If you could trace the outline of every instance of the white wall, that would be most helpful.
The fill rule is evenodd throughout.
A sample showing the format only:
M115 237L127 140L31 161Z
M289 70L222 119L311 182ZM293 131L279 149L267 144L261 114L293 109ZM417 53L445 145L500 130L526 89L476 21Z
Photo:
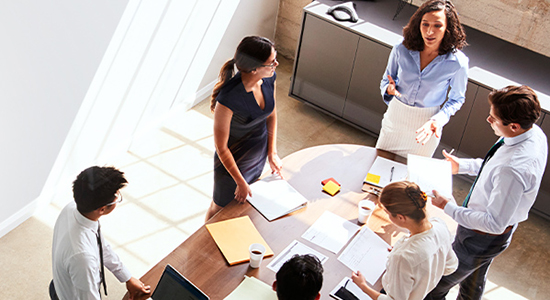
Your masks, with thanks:
M54 165L48 164L38 178L42 181L33 185L38 191L43 187L39 202L36 193L20 197L22 203L0 218L5 228L18 221L13 219L15 215L27 216L37 203L48 203L59 189L67 189L78 172L92 164L107 164L113 155L125 151L134 136L156 124L171 111L190 108L195 102L210 93L220 68L224 61L232 57L238 42L246 35L262 35L273 39L278 5L278 1L272 0L130 0L94 77L88 77L89 88L85 96L81 94L77 101L81 106L71 127L67 121L58 131L66 140L56 139L64 144L59 150L59 142L52 152L53 156L58 155ZM41 123L48 127L57 121L46 115ZM49 85L63 85L64 79L59 79ZM30 143L34 145L37 139L33 136ZM47 172L47 183L43 183ZM62 110L57 113L65 116ZM0 237L3 232L0 225Z
M52 1L30 0L0 1L0 39L2 43L0 50L0 192L0 237L29 216L32 212L33 200L39 196L88 88L124 10L128 0L56 0Z

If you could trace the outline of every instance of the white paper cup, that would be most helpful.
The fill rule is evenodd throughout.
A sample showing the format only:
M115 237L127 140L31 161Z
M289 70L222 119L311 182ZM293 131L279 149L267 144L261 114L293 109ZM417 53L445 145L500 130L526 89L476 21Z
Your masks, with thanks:
M358 222L363 224L367 223L369 217L372 213L375 207L375 203L369 200L363 200L358 203Z
M266 249L263 245L258 243L255 243L250 245L249 249L250 257L250 267L253 268L258 268L260 265L264 256Z

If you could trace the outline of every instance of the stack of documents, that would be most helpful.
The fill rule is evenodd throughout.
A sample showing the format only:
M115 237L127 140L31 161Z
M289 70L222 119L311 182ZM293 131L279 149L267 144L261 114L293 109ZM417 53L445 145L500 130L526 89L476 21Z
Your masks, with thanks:
M274 254L254 225L248 216L245 216L205 225L220 250L230 265L250 261L249 246L254 243L259 243L266 247L266 251L264 257L268 257Z
M302 238L320 246L336 254L342 249L357 232L361 227L329 211L325 211L317 220L302 236Z
M366 183L380 187L384 187L388 184L392 182L401 181L407 179L407 165L402 164L382 157L376 157L375 161L369 170L364 181Z
M307 205L307 199L298 192L286 181L280 178L275 179L271 176L254 183L250 185L252 196L248 200L252 206L258 210L267 220L271 221L301 208Z

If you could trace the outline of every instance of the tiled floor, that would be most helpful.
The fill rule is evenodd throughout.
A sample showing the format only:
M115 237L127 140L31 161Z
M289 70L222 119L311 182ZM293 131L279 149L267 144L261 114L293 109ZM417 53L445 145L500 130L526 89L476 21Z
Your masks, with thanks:
M212 180L212 157L214 149L212 135L212 115L209 111L209 101L203 101L191 110L166 121L161 128L135 140L129 151L109 162L124 171L130 184L123 190L124 200L113 213L101 219L103 232L121 258L137 278L202 225L206 209L211 200ZM70 182L66 189L60 191L53 202L0 240L0 273L1 299L47 299L47 286L51 278L51 246L52 228L60 209L71 199ZM495 261L489 273L489 282L484 299L548 299L550 275L550 222L532 214L529 220L521 224L509 249ZM375 139L354 128L321 113L287 96L290 83L291 62L281 59L281 65L278 69L277 101L279 122L278 131L278 149L281 157L310 146L332 143L349 143L373 146ZM121 299L126 289L107 271L109 295L103 299ZM469 183L459 178L455 178L454 196L461 202L469 188Z

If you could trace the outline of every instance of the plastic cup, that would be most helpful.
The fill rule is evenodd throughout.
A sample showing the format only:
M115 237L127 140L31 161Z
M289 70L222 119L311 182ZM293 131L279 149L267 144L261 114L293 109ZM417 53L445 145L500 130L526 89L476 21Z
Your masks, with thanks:
M368 223L367 222L369 217L372 213L375 207L375 203L369 200L363 200L359 202L358 207L358 222L362 224Z
M250 257L250 267L253 268L258 268L260 265L264 256L266 249L263 245L258 243L255 243L250 245L249 249Z

